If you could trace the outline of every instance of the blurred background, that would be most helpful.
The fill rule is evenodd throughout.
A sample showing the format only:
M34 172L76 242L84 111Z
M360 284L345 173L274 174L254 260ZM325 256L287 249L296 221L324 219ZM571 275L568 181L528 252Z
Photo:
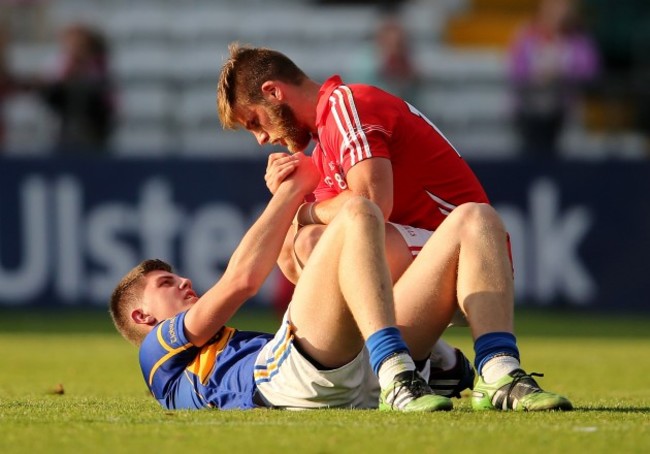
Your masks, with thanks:
M105 308L110 291L122 275L143 258L158 257L170 261L203 291L221 274L234 247L269 198L263 179L268 149L260 149L250 134L222 130L216 112L216 80L229 43L234 40L283 51L317 81L338 72L346 81L372 83L403 97L428 116L472 165L512 234L519 305L650 313L647 258L650 253L650 3L646 0L427 0L378 1L276 0L0 0L0 307L52 307ZM276 271L253 305L282 307L290 293Z

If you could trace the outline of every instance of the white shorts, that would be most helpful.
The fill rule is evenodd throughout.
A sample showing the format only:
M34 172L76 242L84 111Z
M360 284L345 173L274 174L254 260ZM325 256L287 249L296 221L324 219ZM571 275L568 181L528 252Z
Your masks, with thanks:
M433 231L428 230L389 222L401 234L413 256L416 257L433 233ZM467 327L468 323L463 313L459 309L455 311L449 326L456 326Z
M294 345L293 327L287 316L287 310L280 328L274 337L259 353L255 365L255 382L261 396L268 406L296 410L326 408L374 408L378 407L379 387L377 379L371 368L368 354L365 348L350 363L335 369L321 371L302 355Z
M416 257L424 245L432 235L434 231L389 222L401 235L405 241L412 255Z

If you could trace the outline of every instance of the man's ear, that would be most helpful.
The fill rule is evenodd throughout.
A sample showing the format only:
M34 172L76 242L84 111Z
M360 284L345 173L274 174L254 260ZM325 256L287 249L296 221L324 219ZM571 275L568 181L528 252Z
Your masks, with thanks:
M156 324L156 318L151 315L145 313L142 309L138 308L133 310L131 314L132 320L137 324L143 324L147 325L152 326Z
M274 100L278 101L283 99L283 92L279 84L275 81L265 81L261 87L262 93L265 99L273 101Z

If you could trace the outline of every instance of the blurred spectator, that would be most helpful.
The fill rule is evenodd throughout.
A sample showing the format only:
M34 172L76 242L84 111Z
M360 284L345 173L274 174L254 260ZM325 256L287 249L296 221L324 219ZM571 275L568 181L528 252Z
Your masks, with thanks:
M29 41L33 42L42 41L46 38L49 26L48 17L49 0L0 0L0 24L13 39L25 42Z
M17 76L9 70L5 55L8 42L8 35L0 29L0 107L3 99L12 94L33 93L41 100L54 115L58 130L54 146L56 153L102 153L107 151L113 127L116 112L112 80L108 66L109 54L107 44L103 36L92 28L82 24L73 24L64 28L59 35L60 49L53 69L47 74L40 76ZM2 124L0 124L0 147L4 142Z
M109 53L106 41L98 31L81 24L74 24L65 28L59 36L61 48L56 67L46 80L34 84L46 104L58 118L59 128L56 147L58 152L67 153L90 152L103 152L107 150L115 116L114 96L109 67Z
M582 88L596 79L599 71L599 58L597 50L591 39L578 25L576 6L574 0L541 0L536 14L530 22L523 27L513 41L510 56L510 74L516 95L515 122L520 138L523 154L530 156L557 156L559 152L559 140L567 120L572 113Z
M391 93L408 101L413 101L418 87L418 73L412 53L408 33L397 14L391 11L383 16L379 23L373 38L372 46L365 56L360 59L357 73L351 75L350 79L356 82L361 82L377 86Z
M605 127L634 128L643 133L648 141L646 148L650 154L650 86L648 82L650 75L650 0L582 0L587 25L599 48L602 58L604 74L604 80L599 94L603 104Z

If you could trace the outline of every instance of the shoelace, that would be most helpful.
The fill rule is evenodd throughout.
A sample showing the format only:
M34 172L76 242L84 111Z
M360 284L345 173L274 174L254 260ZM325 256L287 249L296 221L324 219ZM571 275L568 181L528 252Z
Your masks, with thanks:
M400 380L398 385L394 388L394 394L395 398L391 404L391 408L395 408L395 402L397 401L397 397L404 390L411 396L415 399L429 393L428 386L423 379L419 378L416 371L413 371L412 375L408 378L404 380Z
M529 385L534 385L536 389L525 394L530 394L540 392L542 391L536 381L532 378L533 376L542 377L545 375L541 373L532 372L530 373L522 373L516 374L513 378L513 380L510 384L506 393L506 401L510 403L511 394L514 389L522 380L527 379L531 380L533 382Z

